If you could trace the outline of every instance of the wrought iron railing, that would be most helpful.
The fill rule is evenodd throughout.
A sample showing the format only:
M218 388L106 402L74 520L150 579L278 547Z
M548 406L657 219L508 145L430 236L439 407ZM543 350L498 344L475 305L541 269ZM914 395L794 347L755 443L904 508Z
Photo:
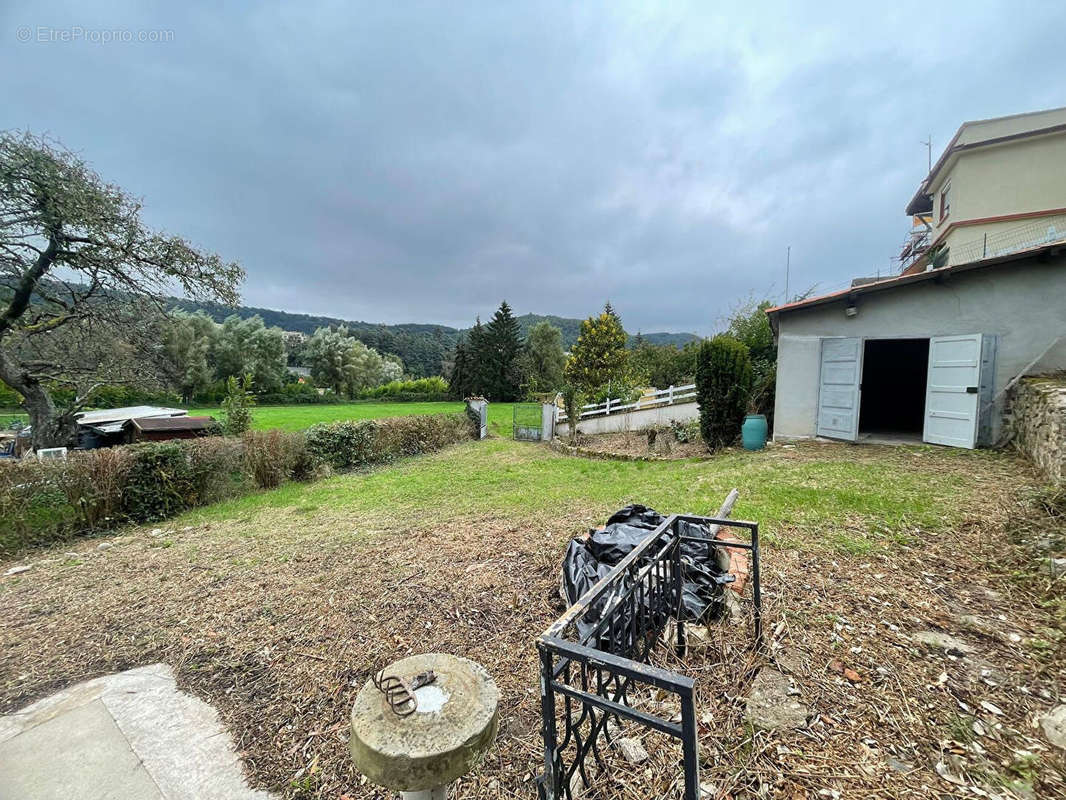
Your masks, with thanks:
M684 576L683 543L707 544L707 560L714 559L718 546L750 550L755 647L762 643L758 523L687 515L671 515L539 637L544 770L538 788L541 800L573 800L575 783L591 785L594 766L604 772L607 768L606 749L613 737L607 723L627 720L681 741L684 779L684 800L697 800L699 783L698 751L693 679L648 663L653 649L660 642L670 619L676 624L675 652L683 656L686 642L685 621L681 613ZM638 709L629 702L633 693L641 687L654 687L675 696L680 707L680 721ZM748 531L748 541L686 536L687 523Z

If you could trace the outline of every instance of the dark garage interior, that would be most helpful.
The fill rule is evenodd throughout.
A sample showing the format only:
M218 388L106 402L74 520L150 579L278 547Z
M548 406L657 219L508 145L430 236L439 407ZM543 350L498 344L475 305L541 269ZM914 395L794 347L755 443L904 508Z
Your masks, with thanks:
M859 429L860 434L921 434L923 430L929 348L929 339L871 339L864 342Z

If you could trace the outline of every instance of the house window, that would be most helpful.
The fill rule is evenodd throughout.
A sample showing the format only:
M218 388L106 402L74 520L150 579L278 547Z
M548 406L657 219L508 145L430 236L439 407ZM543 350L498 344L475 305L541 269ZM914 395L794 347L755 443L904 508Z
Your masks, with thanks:
M950 212L950 184L946 184L940 193L940 210L939 217L941 221L948 217Z

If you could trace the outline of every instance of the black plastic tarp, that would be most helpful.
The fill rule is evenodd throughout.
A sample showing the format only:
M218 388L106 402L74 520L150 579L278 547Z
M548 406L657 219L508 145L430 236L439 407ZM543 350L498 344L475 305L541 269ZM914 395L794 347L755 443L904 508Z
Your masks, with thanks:
M624 507L610 516L604 528L591 532L587 539L575 539L570 542L562 566L562 590L568 604L572 605L666 520L665 516L645 506L635 504ZM711 544L712 539L709 526L681 521L677 524L682 535L708 542L683 542L681 546L682 576L682 612L686 620L703 622L720 617L724 606L723 583L728 582L728 575L719 562L720 548ZM611 598L604 596L591 606L577 623L579 635L584 636L595 627ZM656 549L648 550L648 556L654 556Z

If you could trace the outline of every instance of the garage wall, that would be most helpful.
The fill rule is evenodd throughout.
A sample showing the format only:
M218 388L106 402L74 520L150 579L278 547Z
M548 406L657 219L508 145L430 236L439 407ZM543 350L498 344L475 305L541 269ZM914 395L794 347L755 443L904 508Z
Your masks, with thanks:
M845 299L817 307L779 313L778 318L779 350L774 439L815 437L818 396L820 338L834 336L897 338L976 333L999 334L994 391L997 397L993 420L993 439L998 440L1002 431L1003 388L1059 337L1066 335L1066 258L1060 257L1045 261L1019 261L992 268L947 276L942 284L932 280L858 297L856 317L845 317ZM1066 348L1058 347L1040 363L1043 369L1066 369ZM1062 363L1044 364L1049 357Z

